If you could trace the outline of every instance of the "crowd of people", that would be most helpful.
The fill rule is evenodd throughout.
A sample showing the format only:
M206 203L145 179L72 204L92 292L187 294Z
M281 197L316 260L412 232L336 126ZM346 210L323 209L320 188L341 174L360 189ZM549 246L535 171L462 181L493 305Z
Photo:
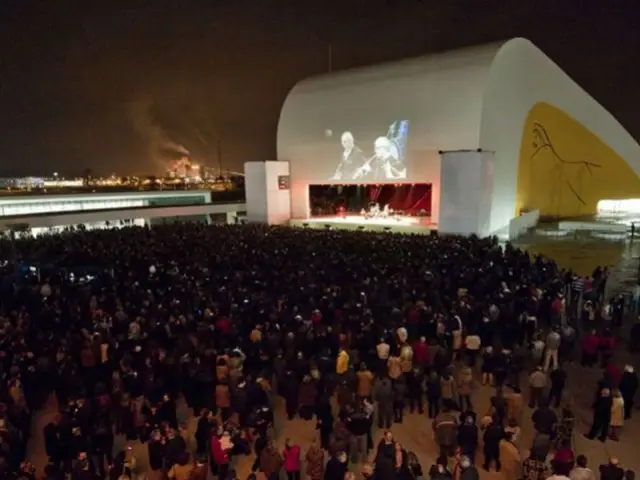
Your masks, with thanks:
M43 428L47 456L44 479L146 478L206 479L211 473L221 480L237 479L236 462L244 455L254 459L251 475L299 480L302 472L312 480L354 478L357 473L371 480L410 480L420 478L474 480L480 477L478 467L502 471L507 479L543 480L552 474L578 480L594 479L586 458L573 452L574 414L563 363L573 360L604 370L594 404L594 421L587 438L618 440L625 419L630 417L639 380L633 368L611 362L616 343L613 331L624 319L624 301L604 301L607 270L597 269L587 283L558 268L554 262L487 239L299 229L281 227L173 224L144 228L69 232L48 236L0 241L0 254L9 260L2 273L0 323L0 478L39 478L27 454L33 415L54 395L59 413ZM393 438L394 425L401 424L407 411L423 414L425 428L432 428L439 455L434 465L421 465L421 458ZM277 448L276 397L284 399L284 416L315 422L318 438L305 452L294 438L286 439L284 449ZM495 387L489 412L474 411L477 382ZM599 470L604 480L632 479L633 472L622 469L614 458ZM198 419L193 439L175 405L183 400ZM532 421L536 434L532 445L523 445L520 434L523 421ZM130 446L137 441L147 444L149 460L144 469ZM129 446L115 452L115 436L124 435ZM534 409L530 420L524 418L524 404ZM376 427L384 432L378 443Z

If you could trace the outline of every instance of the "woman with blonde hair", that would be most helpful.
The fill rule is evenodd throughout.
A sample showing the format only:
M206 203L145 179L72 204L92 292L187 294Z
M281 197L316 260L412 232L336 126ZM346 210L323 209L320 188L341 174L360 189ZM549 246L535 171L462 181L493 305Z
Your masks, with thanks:
M610 425L611 429L610 434L610 438L615 441L618 441L622 428L624 424L624 400L622 396L620 391L616 389L613 391L613 395L611 409L611 418Z
M413 369L413 358L414 354L413 349L409 344L404 344L400 350L400 365L402 373L406 375L410 374Z

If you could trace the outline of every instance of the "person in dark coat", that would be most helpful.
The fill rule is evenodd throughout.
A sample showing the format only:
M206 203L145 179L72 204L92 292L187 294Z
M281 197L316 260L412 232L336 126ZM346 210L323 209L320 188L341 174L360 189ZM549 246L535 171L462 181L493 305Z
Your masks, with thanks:
M44 429L44 436L45 450L50 462L55 465L59 466L62 459L62 454L60 446L59 429L58 421L59 421L58 415L54 421L47 424Z
M479 431L473 417L467 414L464 418L464 420L458 431L458 444L462 454L468 457L473 463L474 461L478 445L479 435Z
M111 426L112 425L105 420L99 422L93 433L93 443L92 441L93 452L96 458L96 464L98 472L101 476L105 477L105 461L108 466L112 463L112 454L114 442L114 438Z
M638 376L634 369L631 365L626 365L619 384L619 389L622 395L624 402L625 421L631 418L634 402L634 398L638 389L640 384Z
M407 391L407 386L405 376L401 375L393 384L394 399L393 403L394 417L394 422L402 424L404 414L405 402Z
M479 480L480 478L479 473L473 462L474 461L467 456L462 456L459 462L459 476L460 480Z
M424 413L423 400L424 389L423 388L424 376L420 368L414 368L412 375L408 376L408 381L407 385L408 389L408 396L410 413L414 412L417 407L418 413L422 414Z
M534 427L537 433L548 435L552 434L554 429L558 422L558 417L555 411L549 407L549 403L544 398L538 407L532 414L532 419Z
M387 429L391 428L393 417L393 389L391 381L388 377L384 377L374 384L374 398L378 403L378 429Z
M252 472L257 472L259 468L259 463L261 455L263 451L266 447L269 441L269 439L266 432L259 432L257 438L255 439L254 446L255 460L252 467Z
M168 471L179 460L186 449L186 442L174 429L170 429L168 433L165 448L165 466Z
M549 391L548 400L549 405L552 405L556 408L558 408L562 399L563 392L566 386L567 374L560 363L550 374L551 387Z
M306 420L311 420L313 416L317 398L317 389L315 381L311 377L310 375L305 375L299 388L298 397L300 417Z
M449 470L448 465L448 458L445 456L441 456L437 458L436 463L431 466L428 473L430 480L449 480L453 479L453 473Z
M348 470L348 460L346 452L338 452L336 455L331 457L328 462L325 469L324 480L332 480L343 479Z
M625 473L624 469L619 466L617 457L611 457L608 464L603 464L599 466L600 476L600 480L621 480L625 477Z
M592 425L590 430L586 436L589 439L595 439L597 435L601 442L605 442L608 435L611 417L612 398L609 388L603 388L600 393L600 395L596 401L593 408L594 411Z
M502 424L495 418L487 428L483 436L484 446L484 459L485 457L483 468L487 471L489 471L492 462L494 462L498 473L501 469L500 454L500 441L505 438L505 433Z
M283 397L285 401L285 409L288 419L292 420L295 416L298 410L299 398L299 380L293 369L287 369L278 387L279 392Z
M196 442L196 453L200 454L204 454L208 452L208 442L213 432L212 425L213 416L211 411L205 408L201 411L201 415L198 419L195 435L194 435Z
M386 430L383 437L379 443L377 449L375 461L376 465L385 459L390 461L392 466L394 465L395 453L395 442L392 433Z
M426 388L427 408L429 418L436 418L439 412L439 406L442 394L441 385L440 380L436 372L432 372L427 382Z
M162 470L164 466L165 448L165 442L159 430L155 430L152 434L148 444L149 465L151 470L155 472L158 472Z
M316 427L319 431L320 435L321 445L323 449L328 449L331 435L333 431L334 421L331 404L327 398L322 398L319 403L316 414L317 416L317 423Z

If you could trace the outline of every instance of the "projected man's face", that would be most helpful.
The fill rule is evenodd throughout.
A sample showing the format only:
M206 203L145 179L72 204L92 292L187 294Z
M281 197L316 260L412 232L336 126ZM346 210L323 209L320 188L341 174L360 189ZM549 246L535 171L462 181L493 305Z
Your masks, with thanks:
M382 158L387 158L390 154L390 143L386 138L382 137L376 140L374 146L374 150L377 157Z
M342 137L341 142L343 149L347 150L351 150L354 146L354 140L353 136L349 133L345 133Z

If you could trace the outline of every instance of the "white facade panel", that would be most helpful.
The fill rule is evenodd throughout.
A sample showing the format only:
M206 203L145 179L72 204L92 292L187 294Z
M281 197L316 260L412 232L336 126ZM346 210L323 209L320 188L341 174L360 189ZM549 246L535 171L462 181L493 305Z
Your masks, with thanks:
M266 223L268 218L266 169L263 162L248 162L244 164L245 182L245 195L247 207L247 214L246 219L250 222Z
M291 203L290 176L290 168L288 162L270 161L265 162L267 187L268 224L286 224L291 217Z
M489 234L489 225L493 179L493 153L478 151L450 151L441 153L441 178L440 213L438 231L444 234L461 234L468 235L473 234L484 236Z
M274 224L283 224L288 222L291 217L291 195L289 162L268 161L264 162L245 162L245 184L247 211L247 221Z

